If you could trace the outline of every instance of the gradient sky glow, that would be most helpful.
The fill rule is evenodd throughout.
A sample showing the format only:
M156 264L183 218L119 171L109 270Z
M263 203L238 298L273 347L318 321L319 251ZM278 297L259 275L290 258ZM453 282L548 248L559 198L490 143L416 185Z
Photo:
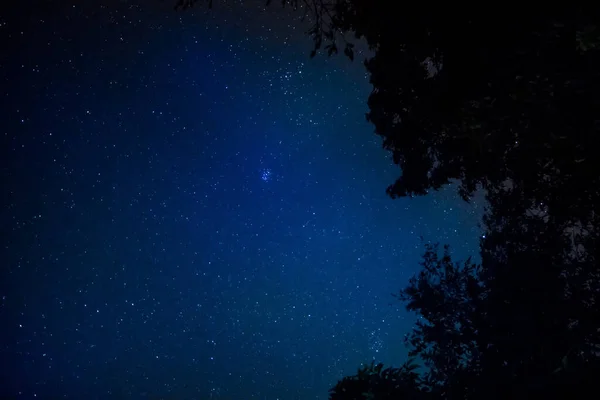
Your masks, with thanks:
M373 359L398 366L407 355L402 340L414 320L393 296L417 270L422 247L420 240L448 242L460 258L476 253L481 206L464 204L451 187L422 198L390 200L384 190L399 174L365 118L370 87L359 56L353 64L343 57L308 59L311 43L296 23L274 5L262 15L259 7L227 4L210 12L176 13L165 2L133 8L120 0L109 6L82 6L67 2L53 9L19 10L0 18L1 62L2 135L0 164L2 176L0 303L0 397L86 399L137 398L267 400L324 399L336 381Z

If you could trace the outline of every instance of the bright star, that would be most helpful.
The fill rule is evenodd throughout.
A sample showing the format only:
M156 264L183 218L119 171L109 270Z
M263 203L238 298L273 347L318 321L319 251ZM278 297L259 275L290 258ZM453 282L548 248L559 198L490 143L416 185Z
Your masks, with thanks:
M263 169L261 172L261 180L265 182L267 182L271 180L272 176L272 171L269 169Z

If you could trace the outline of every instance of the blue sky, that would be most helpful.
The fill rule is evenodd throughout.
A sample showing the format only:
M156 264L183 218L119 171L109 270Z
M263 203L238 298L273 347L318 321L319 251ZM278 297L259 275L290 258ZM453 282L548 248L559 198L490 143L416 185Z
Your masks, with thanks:
M423 251L420 240L448 242L459 257L476 254L481 203L464 204L451 188L420 198L390 200L384 191L399 173L365 118L370 87L360 59L352 63L342 57L308 59L311 43L286 13L232 5L208 12L176 14L164 3L142 9L117 2L111 7L68 5L5 20L0 28L7 42L0 69L3 85L2 171L3 183L0 311L3 395L25 398L105 398L292 399L324 399L336 381L372 359L398 365L407 355L402 340L414 320L391 295L408 284Z

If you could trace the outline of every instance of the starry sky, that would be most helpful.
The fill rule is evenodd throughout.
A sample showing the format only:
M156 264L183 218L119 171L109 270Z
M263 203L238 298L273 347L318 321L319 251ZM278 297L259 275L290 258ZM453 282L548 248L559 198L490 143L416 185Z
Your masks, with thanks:
M481 202L463 203L451 187L421 198L391 200L384 190L399 174L365 117L370 86L359 54L353 63L342 56L308 58L312 43L295 17L274 5L265 12L257 4L217 3L213 11L174 12L170 1L145 2L143 8L126 1L108 1L101 7L65 1L5 10L0 15L1 182L0 239L0 397L90 399L137 398L265 400L326 399L328 390L343 376L355 373L360 364L374 360L397 365L406 359L403 337L415 320L393 296L418 269L423 240L449 243L459 258L476 253L480 231Z

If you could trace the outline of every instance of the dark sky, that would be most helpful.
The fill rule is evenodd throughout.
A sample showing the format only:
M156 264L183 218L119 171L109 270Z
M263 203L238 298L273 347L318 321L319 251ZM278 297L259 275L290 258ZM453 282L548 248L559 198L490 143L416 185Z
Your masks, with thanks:
M0 398L119 399L123 398L304 400L327 398L327 392L342 376L355 373L360 364L374 359L397 365L407 356L402 340L414 320L393 296L417 270L423 248L419 238L449 243L460 258L476 252L480 209L459 201L452 188L422 198L390 200L384 190L399 173L365 118L370 87L360 57L353 63L342 57L308 59L311 43L299 25L274 5L264 14L259 7L219 3L213 12L174 13L170 1L156 1L139 8L117 0L107 7L66 4L49 8L19 1L20 10L4 10L0 16L1 147Z

